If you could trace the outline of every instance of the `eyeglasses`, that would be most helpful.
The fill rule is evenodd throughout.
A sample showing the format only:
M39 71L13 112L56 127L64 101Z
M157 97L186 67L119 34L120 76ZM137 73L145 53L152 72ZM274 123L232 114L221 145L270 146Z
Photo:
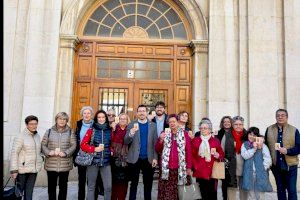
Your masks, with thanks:
M33 125L38 125L38 123L28 123L28 125L35 126Z
M115 117L115 115L113 114L109 114L106 116L111 117Z
M284 114L280 114L276 115L276 117L286 117L288 115Z
M201 127L198 129L203 130L209 130L209 128L205 127Z

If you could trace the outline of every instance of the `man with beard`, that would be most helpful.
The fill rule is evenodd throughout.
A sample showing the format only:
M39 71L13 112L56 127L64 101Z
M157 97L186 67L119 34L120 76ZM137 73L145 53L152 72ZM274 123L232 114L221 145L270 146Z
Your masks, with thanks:
M168 116L165 112L165 103L161 101L158 101L155 106L155 108L156 116L151 120L156 123L158 138L163 130L164 131L165 128L169 128L168 121L167 123L168 117Z

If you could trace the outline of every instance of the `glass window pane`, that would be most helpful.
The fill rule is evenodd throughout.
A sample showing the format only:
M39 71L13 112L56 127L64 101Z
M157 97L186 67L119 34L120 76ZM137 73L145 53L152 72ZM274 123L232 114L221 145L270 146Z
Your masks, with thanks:
M125 14L122 8L123 7L120 7L116 9L112 12L113 16L114 16L118 19L123 18L121 17L125 16Z
M128 28L135 25L135 16L129 16L124 18L120 21L126 28Z
M121 60L110 60L110 68L113 69L121 69L122 68L121 64Z
M108 78L109 76L108 70L105 70L101 69L97 71L97 76L100 78Z
M161 17L156 23L161 30L163 28L170 25L169 24L167 21L165 17Z
M124 8L127 15L132 14L136 13L135 12L135 6L137 5L133 4L127 4L129 5L124 5Z
M103 22L103 24L104 24L110 27L114 24L115 24L116 21L110 14L106 16Z
M97 29L99 25L98 23L88 20L88 21L84 29L84 33L82 34L87 35L96 35L97 33Z
M156 39L160 38L159 31L155 25L154 24L148 28L147 31L148 34L150 38Z
M137 25L145 29L146 28L152 23L149 19L146 18L141 16L137 16Z
M111 0L107 1L107 2L103 4L108 10L111 10L119 6L120 5L119 0Z
M139 3L142 3L150 5L152 4L153 0L138 0Z
M100 22L107 13L107 12L101 5L100 7L96 9L90 18Z
M122 37L125 30L119 23L117 23L114 28L112 32L112 36L115 37Z
M160 72L160 79L163 80L171 80L171 72Z
M146 61L135 61L135 68L138 69L146 69Z
M149 72L137 70L135 72L135 78L138 79L146 79L147 77L147 73Z
M145 6L145 5L138 4L137 13L142 15L146 15L148 10L149 10L149 6Z
M108 69L109 67L109 60L106 60L98 59L98 66L96 67L103 68L101 69L106 68Z
M173 39L173 37L172 33L171 28L168 28L161 31L161 38L164 39Z
M104 26L100 26L99 32L98 35L101 36L110 36L110 31L111 29Z
M110 75L111 78L121 78L122 76L122 71L120 70L111 70Z
M124 68L129 69L133 69L134 67L134 61L128 60L124 60L126 61L123 61Z
M187 39L186 31L183 24L181 23L182 24L175 25L173 28L174 34L174 38L177 39Z
M161 0L155 0L154 4L152 5L163 13L164 13L169 7L166 3Z
M172 9L171 9L164 15L167 17L171 24L175 24L181 22L181 20L176 12Z
M148 17L152 19L153 21L158 18L161 14L159 12L152 8L148 14Z
M171 62L160 62L160 71L171 71Z
M148 68L149 70L158 71L158 62L150 61L147 62Z
M135 0L122 0L122 2L123 4L128 3L135 3L137 1Z

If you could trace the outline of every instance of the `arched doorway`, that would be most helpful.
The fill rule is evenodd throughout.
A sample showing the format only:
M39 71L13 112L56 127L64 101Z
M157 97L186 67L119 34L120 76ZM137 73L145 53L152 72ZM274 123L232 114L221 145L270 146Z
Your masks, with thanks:
M85 105L92 105L95 110L100 109L106 110L112 106L118 113L126 112L132 117L137 106L142 103L152 108L157 101L161 100L166 102L168 114L185 110L191 113L192 98L192 74L191 51L189 45L191 38L191 31L183 13L173 1L151 0L109 0L104 2L97 2L88 10L79 26L77 34L81 42L75 55L72 114L72 120L73 124L80 118L79 113L80 108Z

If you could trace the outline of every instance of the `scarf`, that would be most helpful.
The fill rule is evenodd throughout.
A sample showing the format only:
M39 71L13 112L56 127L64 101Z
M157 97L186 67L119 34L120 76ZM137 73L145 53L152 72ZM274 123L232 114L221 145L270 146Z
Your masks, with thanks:
M234 140L236 143L235 150L237 154L240 154L241 153L242 139L243 135L243 131L239 132L238 132L233 129L232 131L232 135L234 139Z
M179 128L176 134L174 135L177 143L177 149L179 158L178 181L178 185L182 185L186 183L186 171L185 152L185 138L183 129ZM164 180L168 180L169 174L169 168L168 168L170 152L171 148L172 140L172 134L167 134L164 140L164 146L162 154L162 172L161 179Z
M107 123L101 124L100 125L97 121L97 123L93 123L93 128L95 128L97 130L106 130L104 129L108 128L108 124Z
M208 142L211 137L211 134L210 134L206 136L200 135L200 137L202 141L199 147L198 154L200 156L205 159L206 162L210 162L211 161L211 157L210 148L209 142Z

